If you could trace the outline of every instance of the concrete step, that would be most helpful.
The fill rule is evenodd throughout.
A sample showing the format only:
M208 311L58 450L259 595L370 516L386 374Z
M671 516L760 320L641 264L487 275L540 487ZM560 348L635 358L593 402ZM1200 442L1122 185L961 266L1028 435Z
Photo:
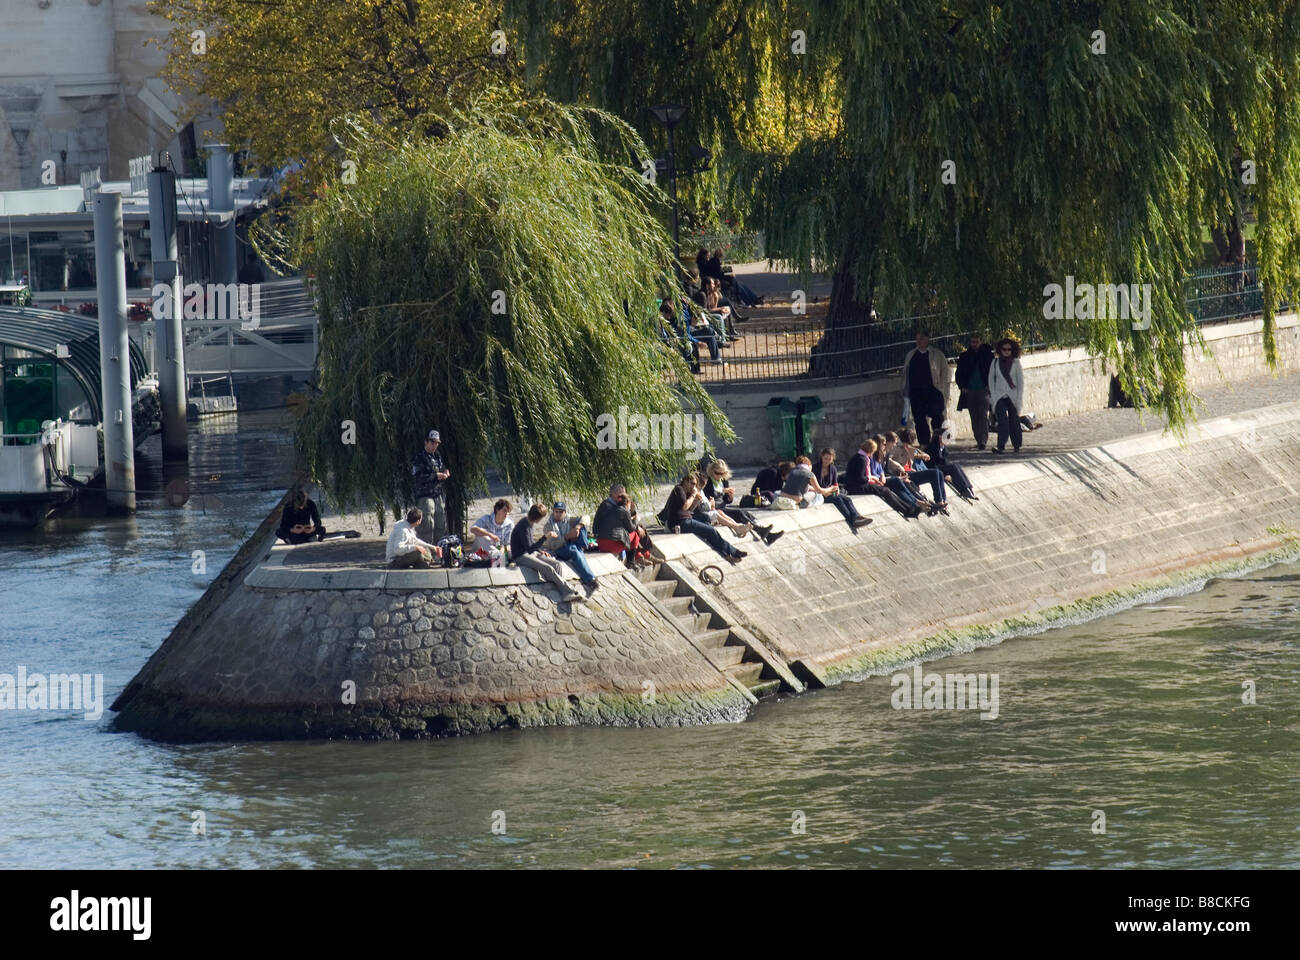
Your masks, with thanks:
M645 584L646 590L658 599L663 600L673 596L677 588L677 580L670 579L653 581Z
M649 583L657 581L662 564L655 563L641 569L636 574L643 583Z
M742 663L726 668L725 672L730 676L747 687L751 687L758 682L765 665L762 661Z
M681 596L669 596L662 600L663 604L674 616L681 617L689 613L691 605L695 598L690 594Z
M724 646L731 634L730 627L724 627L715 629L708 629L696 635L695 640L701 647L711 648Z
M686 613L682 614L677 614L677 618L688 633L697 634L709 629L712 615L708 613L703 613L695 614Z
M781 682L778 678L771 680L761 680L749 686L750 691L760 700L765 698L774 696L780 692Z
M720 668L725 669L731 666L739 665L749 650L744 644L734 644L736 645L718 647L709 650L709 655Z

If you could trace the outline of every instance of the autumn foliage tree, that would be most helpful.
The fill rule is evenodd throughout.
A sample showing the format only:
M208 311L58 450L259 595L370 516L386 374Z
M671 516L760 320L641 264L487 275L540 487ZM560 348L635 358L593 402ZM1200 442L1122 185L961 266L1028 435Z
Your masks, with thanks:
M331 121L346 114L362 114L389 128L437 133L440 118L472 97L512 98L517 92L520 67L515 51L500 31L499 3L420 0L275 0L271 3L242 0L151 0L150 9L173 25L162 41L168 51L167 76L172 87L191 96L196 93L218 104L230 143L245 147L260 164L280 165L298 160L325 176L336 173Z

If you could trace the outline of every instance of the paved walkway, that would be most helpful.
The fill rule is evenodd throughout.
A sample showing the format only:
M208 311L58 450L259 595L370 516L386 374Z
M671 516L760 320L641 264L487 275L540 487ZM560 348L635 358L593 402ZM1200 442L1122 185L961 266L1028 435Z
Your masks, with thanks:
M1133 409L1102 409L1046 422L1044 428L1027 434L1020 454L1007 453L1000 455L975 450L973 440L962 440L953 446L955 459L967 468L978 490L981 466L1062 454L1107 443L1133 435L1164 428L1164 420L1148 412L1143 421ZM336 515L326 503L322 511L327 530L357 529L363 538L304 545L288 553L284 562L286 566L313 568L341 566L383 567L384 541L373 513ZM1250 413L1263 407L1300 399L1300 374L1275 378L1268 377L1216 387L1199 395L1205 406L1199 407L1198 420ZM517 517L521 506L519 498L501 483L491 483L489 496L475 501L470 512L470 522L490 511L493 501L500 496L511 500ZM642 504L643 515L651 518L666 501L672 484L658 485L651 500ZM745 493L759 466L739 467L733 486ZM595 504L584 504L568 497L572 514L594 513ZM391 529L391 518L385 528Z

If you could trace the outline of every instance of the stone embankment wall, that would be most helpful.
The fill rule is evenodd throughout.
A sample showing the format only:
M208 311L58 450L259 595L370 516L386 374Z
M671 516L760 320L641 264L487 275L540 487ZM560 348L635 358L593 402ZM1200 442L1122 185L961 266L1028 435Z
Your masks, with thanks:
M889 670L906 662L962 651L1006 635L1098 615L1163 590L1184 589L1210 576L1300 555L1300 402L1195 425L1185 445L1156 431L1070 454L979 467L973 472L979 503L951 502L951 516L905 521L874 497L855 498L876 523L854 536L831 507L768 514L785 536L771 548L758 546L717 585L705 586L696 573L720 559L695 536L658 537L672 570L694 590L700 602L779 661L777 672L813 686ZM166 739L438 735L547 724L669 725L740 719L753 701L613 557L593 556L602 587L586 606L555 603L555 591L519 569L442 571L306 570L281 566L287 547L269 548L274 512L117 700L118 726Z
M708 434L720 455L733 464L766 463L776 458L766 408L772 397L817 396L824 403L825 417L815 430L813 441L816 449L829 445L841 452L841 460L858 447L863 435L897 428L902 409L900 374L891 375L855 381L838 380L787 384L710 388L714 400L727 416L742 441L735 444L718 444L716 434ZM1044 420L1104 408L1109 405L1112 371L1081 349L1034 351L1021 358L1025 373L1025 408ZM1206 356L1199 347L1186 347L1189 385L1194 391L1226 381L1245 380L1269 374L1262 350L1262 320L1250 320L1201 328L1210 356ZM1300 317L1290 314L1278 318L1276 335L1280 368L1285 371L1300 371ZM955 412L959 392L952 386L947 407L958 439L970 438L969 416Z

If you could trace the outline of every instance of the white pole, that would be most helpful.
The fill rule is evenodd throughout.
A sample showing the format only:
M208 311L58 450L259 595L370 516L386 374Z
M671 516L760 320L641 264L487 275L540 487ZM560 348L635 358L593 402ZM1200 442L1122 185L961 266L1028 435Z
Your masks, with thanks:
M129 513L135 511L134 443L132 418L123 227L121 195L100 191L94 197L94 228L100 341L106 497L106 508L109 513Z
M214 283L231 284L237 282L237 256L233 186L233 157L227 144L211 144L209 148L208 172L209 204L213 213L230 215L230 219L213 224L214 256Z

